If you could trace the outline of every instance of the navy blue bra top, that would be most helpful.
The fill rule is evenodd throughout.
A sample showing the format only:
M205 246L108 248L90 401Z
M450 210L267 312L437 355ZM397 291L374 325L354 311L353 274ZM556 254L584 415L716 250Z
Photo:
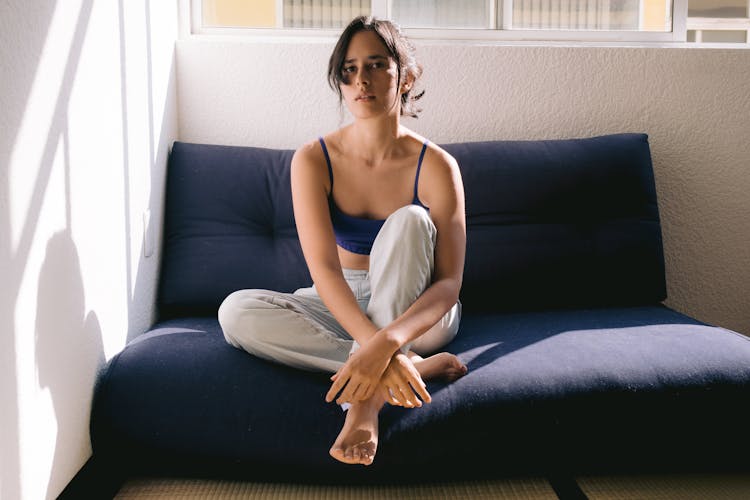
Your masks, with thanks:
M331 185L329 197L329 207L334 231L337 244L347 250L358 254L369 255L374 241L385 220L370 219L351 216L341 211L336 204L333 198L333 172L330 157L322 136L319 140L327 163ZM424 207L418 197L418 181L422 163L428 143L426 140L420 154L415 177L413 199L411 203Z

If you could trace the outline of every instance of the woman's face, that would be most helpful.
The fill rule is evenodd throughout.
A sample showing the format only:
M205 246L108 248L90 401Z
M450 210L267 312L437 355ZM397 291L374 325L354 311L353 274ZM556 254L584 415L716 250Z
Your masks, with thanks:
M340 86L344 99L350 112L357 118L366 118L386 114L400 114L400 95L398 83L398 72L396 64L378 35L371 31L360 31L351 38L342 67L342 74L344 82Z

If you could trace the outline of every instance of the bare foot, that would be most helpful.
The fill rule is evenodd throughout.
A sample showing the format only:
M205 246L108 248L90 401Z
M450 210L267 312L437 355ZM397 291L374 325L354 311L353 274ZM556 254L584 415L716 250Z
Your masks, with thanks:
M423 380L441 380L451 382L463 376L468 372L468 368L459 360L457 356L447 352L438 353L427 358L423 358L411 351L408 355L414 364Z
M378 414L385 402L377 394L368 400L352 403L348 411L344 425L340 433L329 452L332 457L344 463L369 465L373 462L377 448L378 436Z

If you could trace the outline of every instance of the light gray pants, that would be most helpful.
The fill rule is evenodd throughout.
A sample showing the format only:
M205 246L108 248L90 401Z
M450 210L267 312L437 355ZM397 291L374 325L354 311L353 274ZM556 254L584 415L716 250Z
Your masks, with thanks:
M324 304L314 286L287 293L256 289L236 291L227 297L219 308L218 318L227 342L256 356L301 369L335 373L357 346L352 337L344 330ZM370 271L343 269L344 276L362 309L379 329L386 326L403 313L431 283L434 266L434 250L437 231L426 210L415 204L398 209L385 222L374 242L370 257ZM461 305L457 302L443 318L406 348L424 356L433 353L453 339L458 331Z

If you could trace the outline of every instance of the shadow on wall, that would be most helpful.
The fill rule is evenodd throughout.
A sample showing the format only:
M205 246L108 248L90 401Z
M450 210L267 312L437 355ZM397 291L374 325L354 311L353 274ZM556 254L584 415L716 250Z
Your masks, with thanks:
M98 368L104 361L101 329L96 315L93 311L85 314L85 295L78 253L68 229L55 234L48 242L45 257L39 273L35 337L37 375L40 389L47 389L53 405L57 426L55 449L47 492L55 491L68 482L67 467L58 465L70 462L72 450L79 450L81 454L88 452L88 437L87 426L81 424L89 421L90 405L89 392L80 389L90 385Z
M167 163L172 141L171 124L167 118L175 114L175 104L170 104L165 107L161 127L155 147L150 157L150 182L151 190L147 206L151 215L148 231L150 242L144 245L149 246L150 257L146 257L142 248L134 276L131 264L130 249L128 253L127 281L128 285L128 321L127 342L131 341L149 329L157 319L158 276L161 257L161 240ZM169 94L174 95L176 84L175 62L173 58L169 78ZM126 237L128 248L133 247L129 233ZM155 133L153 120L151 126L151 134ZM130 210L129 202L126 201L126 211ZM128 175L126 166L126 180Z
M21 498L31 493L23 491L30 481L44 481L36 475L49 472L45 465L22 470L22 451L20 447L21 431L34 437L34 427L20 425L21 410L49 394L52 411L39 416L45 428L39 431L57 434L46 495L53 495L69 482L72 463L91 452L87 426L96 368L104 362L103 338L98 316L87 308L83 269L88 279L93 263L80 261L76 240L81 245L71 214L69 141L68 132L70 103L92 18L94 0L83 0L76 15L69 17L73 34L63 65L64 69L55 98L45 110L52 120L33 132L39 142L40 160L27 166L33 181L31 195L19 227L12 226L10 167L36 78L45 69L40 67L45 44L57 41L46 39L58 2L0 2L0 25L13 27L8 43L0 53L0 67L12 69L12 76L3 82L4 90L0 97L3 119L0 125L0 275L4 279L0 292L0 391L2 398L0 416L0 498ZM141 170L150 176L151 193L145 193L156 235L160 233L167 154L176 130L176 77L173 50L167 83L159 73L157 85L166 85L167 100L160 122L155 120L155 98L166 94L155 91L153 69L162 69L163 59L152 59L152 49L160 56L174 40L152 40L152 11L161 13L158 24L171 9L151 0L135 3L120 0L117 5L120 44L122 124L115 120L101 124L112 129L112 133L122 133L123 189L125 207L108 207L118 212L124 208L127 262L109 261L106 265L119 266L127 273L127 290L112 290L119 307L125 292L128 323L108 335L126 334L130 341L152 324L155 299L160 245L155 239L151 258L133 256L130 249L139 245L130 239L140 226L140 217L131 222L131 210L141 215L141 195L147 181L136 176ZM24 281L35 281L30 274L30 254L48 238L45 257L39 272L35 324L34 345L39 389L19 386L18 372L31 370L30 362L18 363L19 344L30 342L32 332L17 331L20 287ZM40 223L60 153L64 152L66 227L51 236L40 231ZM135 50L133 75L145 74L149 102L128 102L128 70L125 57L128 50ZM149 124L128 122L127 110L147 104ZM132 14L134 27L141 12L146 21L145 52L140 25L132 31L125 24ZM134 168L130 161L141 161L137 148L144 140L149 152L148 162ZM54 443L38 443L47 458Z
M140 219L132 220L130 201L133 197L129 149L131 140L129 131L127 82L128 76L125 53L128 45L124 11L124 0L118 0L120 38L123 165L123 179L125 206L126 267L128 324L127 341L131 341L152 326L157 317L155 313L158 289L158 276L161 254L160 241L168 154L178 124L171 119L176 117L176 55L173 47L169 64L165 106L159 121L155 121L152 24L151 9L152 0L144 0L145 46L144 62L147 84L148 128L143 132L147 133L149 161L148 167L150 192L146 207L150 211L151 220L144 236L150 240L141 250L134 276L132 266L132 250L134 246L131 238L133 225L142 224ZM157 136L155 123L161 124ZM144 187L136 184L136 190ZM144 138L138 136L137 141Z
M0 17L4 21L3 26L13 26L16 33L24 36L9 36L4 39L5 50L0 50L0 67L12 69L12 77L3 77L3 91L0 97L0 108L3 114L3 127L0 133L0 215L0 274L3 278L3 285L0 289L0 393L2 397L0 416L0 432L2 436L0 448L0 498L21 498L21 480L22 475L20 454L19 401L16 352L15 308L17 304L19 289L29 257L30 247L20 247L14 254L11 239L9 167L11 157L28 103L31 91L57 2L2 2L0 6ZM22 234L33 234L40 209L38 205L30 207L30 216ZM50 173L48 167L36 182L46 187Z

